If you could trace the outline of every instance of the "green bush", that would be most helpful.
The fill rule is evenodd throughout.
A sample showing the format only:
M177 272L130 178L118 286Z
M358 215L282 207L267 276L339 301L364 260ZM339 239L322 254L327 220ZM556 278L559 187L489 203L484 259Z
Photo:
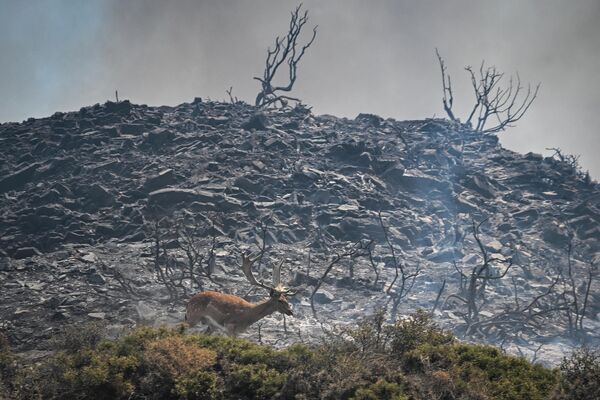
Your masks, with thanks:
M569 357L565 357L560 365L561 377L560 387L555 398L567 400L575 400L600 399L600 351L591 349L586 346L573 352Z
M10 348L9 342L6 336L0 332L0 398L7 396L7 393L11 390L11 386L16 374L16 359Z
M117 340L98 341L94 330L81 330L82 338L74 331L68 334L74 339L70 346L61 345L54 355L35 365L19 364L0 340L0 372L4 387L0 386L0 396L18 399L191 399L199 400L256 399L335 399L356 400L379 399L411 400L440 399L448 400L531 399L548 399L553 393L556 399L578 399L578 393L589 394L597 390L598 358L590 353L577 353L563 363L562 371L554 371L505 354L493 347L458 343L452 336L435 325L427 313L418 312L394 324L386 324L384 314L379 313L332 335L318 345L297 344L279 350L231 337L186 334L182 328L140 328Z
M412 314L406 319L397 322L389 328L391 343L391 351L397 355L402 355L414 349L418 346L425 343L436 346L451 343L455 340L452 334L441 329L436 325L429 314L422 310L418 310L416 313Z
M75 326L66 326L59 335L55 336L51 342L53 348L67 352L77 352L83 348L92 348L99 344L103 339L105 335L105 323L101 322L92 322Z
M352 399L353 400L379 400L383 399L398 400L405 400L407 399L404 394L404 390L402 386L398 384L388 382L380 378L378 381L365 388L358 389Z
M182 399L191 400L213 400L219 398L218 380L217 375L213 372L204 371L200 370L196 370L180 377L176 380L175 387L176 394Z
M441 393L453 393L453 398L480 398L478 397L507 400L517 400L521 399L538 400L546 399L556 385L557 379L556 373L537 364L532 364L523 358L519 358L503 354L499 349L489 346L453 343L444 345L423 344L406 354L404 361L404 369L407 374L418 374L430 383L424 386Z
M229 370L226 382L226 388L227 398L236 399L271 399L276 397L283 386L286 376L271 368L259 363L258 364L235 365Z

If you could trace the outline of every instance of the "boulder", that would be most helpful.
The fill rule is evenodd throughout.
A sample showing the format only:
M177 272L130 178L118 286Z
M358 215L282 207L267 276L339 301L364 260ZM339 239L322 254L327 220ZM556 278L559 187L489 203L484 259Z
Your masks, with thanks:
M32 180L36 172L37 168L41 166L41 163L33 163L22 168L6 176L0 180L0 193L19 188Z
M169 129L161 128L156 128L151 131L143 134L144 139L144 143L154 147L162 146L172 141L175 137L175 133Z
M555 246L559 247L568 245L569 240L569 236L567 232L564 228L560 227L554 223L550 222L545 223L542 229L542 238L547 242Z
M21 247L16 250L13 255L14 260L15 259L20 259L29 258L29 257L42 255L42 253L35 247Z
M172 188L166 188L162 189L156 190L149 193L149 202L161 205L171 205L183 202L192 202L196 201L201 202L208 202L213 203L218 199L217 195L209 191L188 189Z
M173 170L171 169L165 169L154 176L147 178L142 185L142 191L147 193L175 184L177 180Z
M254 130L267 130L269 126L269 122L267 116L263 113L256 113L246 122L242 124L242 128L249 131Z
M335 296L330 292L326 290L321 289L315 293L314 298L315 303L320 304L328 304L334 301L335 300Z

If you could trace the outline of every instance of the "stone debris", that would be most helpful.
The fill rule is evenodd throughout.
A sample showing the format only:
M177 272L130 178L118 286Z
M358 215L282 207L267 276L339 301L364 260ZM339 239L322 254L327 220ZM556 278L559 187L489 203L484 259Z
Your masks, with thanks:
M218 285L205 281L206 288L244 295L250 289L237 267L239 248L257 249L263 240L261 222L269 220L264 242L270 256L259 266L267 278L271 260L286 257L286 282L299 285L294 318L286 318L286 330L309 338L321 332L322 323L346 323L388 304L386 290L395 277L395 262L421 271L409 296L400 303L398 312L404 315L419 308L431 309L444 280L443 300L451 294L460 295L460 270L466 275L483 260L471 226L485 220L480 233L483 246L495 262L492 274L499 274L511 260L514 265L506 278L490 281L480 318L491 318L514 304L515 288L522 303L534 298L549 286L557 268L567 266L567 246L570 240L577 246L571 255L574 272L580 284L585 279L588 261L600 253L600 187L577 176L562 163L533 153L522 155L501 147L495 135L482 135L447 120L398 121L363 113L353 120L313 114L306 108L261 111L243 103L227 104L196 99L191 103L160 107L110 102L48 117L0 125L0 280L2 287L0 319L9 322L8 336L20 350L43 349L45 341L67 322L109 320L112 325L126 328L141 323L175 323L183 319L184 297L169 305L169 293L156 280L149 223L176 214L213 226L205 238L215 235L212 263ZM359 240L373 240L373 263L363 257L337 263L314 296L318 320L313 316L308 299L329 261L341 248ZM460 306L448 303L435 309L439 322L452 329L465 323ZM597 327L600 308L600 285L593 281L585 324ZM281 315L266 318L261 331L263 341L283 336ZM564 322L543 325L543 334L566 339ZM179 253L168 261L175 265L185 265L185 254ZM501 339L489 332L480 338L495 343ZM167 243L172 252L182 244L170 237ZM394 263L386 238L397 248ZM385 235L378 220L380 211L386 227ZM534 347L537 338L530 334L527 340ZM255 326L246 335L256 335Z

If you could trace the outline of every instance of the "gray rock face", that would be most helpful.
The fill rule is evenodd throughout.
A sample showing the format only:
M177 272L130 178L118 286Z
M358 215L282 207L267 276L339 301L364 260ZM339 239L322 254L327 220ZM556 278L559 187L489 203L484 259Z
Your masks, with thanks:
M209 258L219 286L208 281L204 287L243 295L248 289L233 259L240 249L264 244L270 260L286 256L286 283L293 280L301 289L295 302L296 321L301 332L316 332L319 325L306 313L308 297L334 256L361 241L373 241L371 259L364 255L336 263L315 297L318 312L333 323L348 322L393 300L399 280L390 288L398 267L421 271L410 294L401 301L399 312L407 313L417 308L430 309L445 280L444 297L460 293L461 273L468 275L483 259L472 233L472 224L487 220L480 228L481 243L492 258L493 274L500 274L512 259L514 265L505 278L491 280L484 293L488 297L482 312L492 316L514 306L515 287L522 305L546 291L557 270L567 265L566 245L572 239L575 247L571 259L578 287L584 287L588 262L600 249L600 187L574 175L563 163L532 154L521 155L502 148L494 136L480 134L446 120L396 121L365 113L351 119L312 115L307 108L260 111L244 103L228 104L198 100L176 106L151 107L124 102L100 104L69 113L17 123L0 124L0 275L5 302L0 303L0 319L14 324L14 341L24 348L34 346L50 327L58 327L66 321L106 320L127 327L140 323L181 321L184 296L179 296L175 311L169 311L169 291L158 283L147 222L178 217L205 227L198 239L207 263L213 233L216 256ZM177 267L186 264L187 256L171 231L159 261ZM436 310L442 323L464 324L464 305L450 303ZM599 284L593 281L585 323L594 328L600 308ZM540 321L544 335L565 336L565 325L559 314ZM481 340L496 340L503 331L490 328ZM265 260L260 268L263 279L269 279L270 262ZM192 283L183 280L182 285L190 296ZM396 265L389 249L395 249ZM519 338L528 332L513 332ZM262 226L268 227L263 239Z

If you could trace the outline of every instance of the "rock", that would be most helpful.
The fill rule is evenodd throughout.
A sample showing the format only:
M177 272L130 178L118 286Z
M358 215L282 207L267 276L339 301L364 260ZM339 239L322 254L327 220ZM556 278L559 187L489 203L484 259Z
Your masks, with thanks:
M316 286L317 283L318 285L319 280L318 278L312 277L301 271L297 270L294 273L293 278L291 283L293 287L308 286Z
M34 256L39 256L43 254L36 248L34 247L23 247L18 249L14 252L13 257L15 259L21 259L28 258Z
M242 202L232 197L228 196L221 196L215 204L218 210L223 212L227 212L236 211L242 210Z
M525 154L524 158L528 160L539 162L543 161L543 155L536 153L530 152L526 154Z
M154 176L147 178L144 182L142 186L142 191L147 193L175 184L177 179L176 178L173 169L165 169Z
M440 250L436 251L430 254L425 257L430 261L436 263L444 263L451 262L455 260L458 260L462 258L462 254L455 254L454 249L450 248Z
M368 123L374 127L380 127L383 121L383 118L373 114L364 113L360 113L355 119L355 121L359 121Z
M149 195L149 202L164 205L173 205L182 202L192 202L196 201L203 202L215 202L217 198L215 194L207 191L187 189L171 188L166 188L150 192Z
M90 318L99 320L103 320L106 318L106 314L103 312L93 312L87 314Z
M98 258L96 254L91 252L92 253L88 253L80 257L81 260L87 263L94 263L98 261Z
M52 313L50 319L53 321L65 321L69 319L70 318L70 314L65 311L56 311Z
M61 299L57 296L53 296L51 297L45 301L44 300L44 305L49 308L52 309L54 309L59 308L57 307L61 305Z
M275 150L280 151L288 151L292 149L292 144L287 141L280 138L274 137L267 139L264 143L268 150L275 151Z
M421 125L420 130L425 133L428 134L432 134L439 133L443 134L448 131L447 130L447 126L440 121L432 120L428 120L425 124Z
M248 193L256 194L261 193L264 187L256 178L250 179L245 176L240 176L234 180L234 185Z
M515 218L517 227L521 228L521 229L530 227L538 220L539 216L539 212L534 209L525 209L525 210L514 213L513 216Z
M600 186L588 186L560 164L503 149L495 139L442 119L402 122L363 113L353 120L289 109L269 109L268 117L245 103L230 104L198 100L193 103L156 107L116 103L92 106L75 113L61 113L49 118L0 125L0 276L3 303L0 309L0 328L14 335L16 347L37 346L65 321L91 320L98 312L115 324L131 327L141 320L148 323L182 321L181 303L169 311L167 289L156 281L150 242L143 225L154 216L198 222L197 242L206 265L215 227L215 280L238 293L242 292L234 247L262 243L261 220L269 226L265 238L268 256L255 272L268 281L271 255L295 260L283 272L284 284L303 289L296 322L309 341L322 331L305 315L308 296L331 259L360 239L374 240L373 260L379 274L378 283L389 285L395 273L377 215L381 211L398 259L412 271L419 262L423 270L398 312L430 308L444 278L448 278L445 296L459 292L457 274L451 263L455 257L466 274L483 260L471 233L471 224L490 216L490 224L483 227L481 237L490 255L517 263L504 280L489 281L487 310L495 314L514 306L511 277L519 280L516 284L523 299L534 299L554 281L554 266L564 265L567 227L575 233L578 245L572 261L579 272L600 248ZM316 295L324 318L336 325L369 312L390 298L373 284L375 275L368 256L341 259ZM104 275L97 258L117 266L145 302L132 301L114 275ZM164 236L165 261L180 266L187 261L173 230ZM540 316L538 333L565 332L564 320ZM443 323L452 322L451 310L463 324L464 305L455 301L438 311ZM600 296L592 292L588 305L590 317L597 313ZM264 327L265 340L271 341L278 326ZM501 274L507 264L497 262L492 273ZM593 329L597 321L586 319L587 329ZM13 311L29 310L14 318ZM351 262L354 267L352 277L347 273ZM312 276L306 274L309 257ZM32 245L43 251L27 250Z
M503 247L502 243L497 240L493 240L489 241L484 244L485 249L492 253L500 253L504 246Z
M403 183L403 180L405 169L399 166L393 166L381 174L383 178L384 178L388 181L394 183L399 183L399 184Z
M263 171L265 168L266 167L264 163L259 160L254 160L256 161L252 161L252 163L253 167L257 169L259 171Z
M86 277L87 282L91 284L98 285L104 285L106 282L105 278L99 273L94 269L90 269L87 274Z
M158 314L156 310L147 302L141 300L136 304L135 308L137 312L139 320L147 322L152 322L156 319Z
M542 237L545 241L558 247L562 247L566 246L569 242L569 236L566 230L558 226L555 223L549 222L543 225L542 232Z
M483 196L487 198L496 198L496 191L491 183L490 179L480 174L476 174L466 180L465 186L475 191Z
M242 128L249 131L254 130L267 130L269 126L269 122L268 119L264 113L256 113L246 122L242 126Z
M120 134L123 135L141 135L146 131L146 127L142 124L126 123L124 124L119 124L117 128Z
M328 291L320 288L314 296L314 299L315 303L320 304L328 304L334 301L335 300L335 296L333 294Z
M110 126L108 127L104 127L101 131L102 135L112 138L118 137L119 135L119 130L116 128L118 127Z
M227 124L231 121L228 117L222 116L218 116L220 117L209 117L204 120L204 124L205 123L210 126L218 126Z
M436 189L442 192L452 192L451 184L446 181L442 181L427 175L417 170L406 170L401 178L399 179L398 184L410 190L429 191Z
M373 162L373 158L371 154L369 152L365 151L366 152L361 153L357 159L356 164L363 167L367 167L367 168L371 166Z
M580 236L583 240L592 239L596 239L600 238L600 226L595 226L581 233Z
M9 271L13 268L11 268L10 258L5 255L1 256L0 257L0 272L3 271Z
M41 163L34 163L20 169L15 172L8 175L1 179L0 180L0 193L19 188L27 183L31 181L35 174L38 167L40 167Z
M452 196L456 205L458 211L466 213L475 213L480 211L480 208L474 203L467 199L465 195L462 193Z
M129 100L125 100L123 101L115 102L109 101L104 104L104 107L107 112L121 114L121 115L125 115L129 114L130 110L131 110L132 106Z
M168 129L162 128L156 128L151 131L144 133L143 137L144 139L144 143L154 147L157 147L165 145L173 140L175 136L174 132Z
M108 238L110 237L114 237L117 233L114 226L112 224L108 223L98 223L94 225L94 230L97 236Z
M115 200L113 195L103 186L99 184L92 184L87 191L86 196L89 201L94 204L100 207L107 206L114 204Z
M497 229L502 232L506 233L514 229L513 225L512 225L508 223L503 223L499 225L498 225Z

